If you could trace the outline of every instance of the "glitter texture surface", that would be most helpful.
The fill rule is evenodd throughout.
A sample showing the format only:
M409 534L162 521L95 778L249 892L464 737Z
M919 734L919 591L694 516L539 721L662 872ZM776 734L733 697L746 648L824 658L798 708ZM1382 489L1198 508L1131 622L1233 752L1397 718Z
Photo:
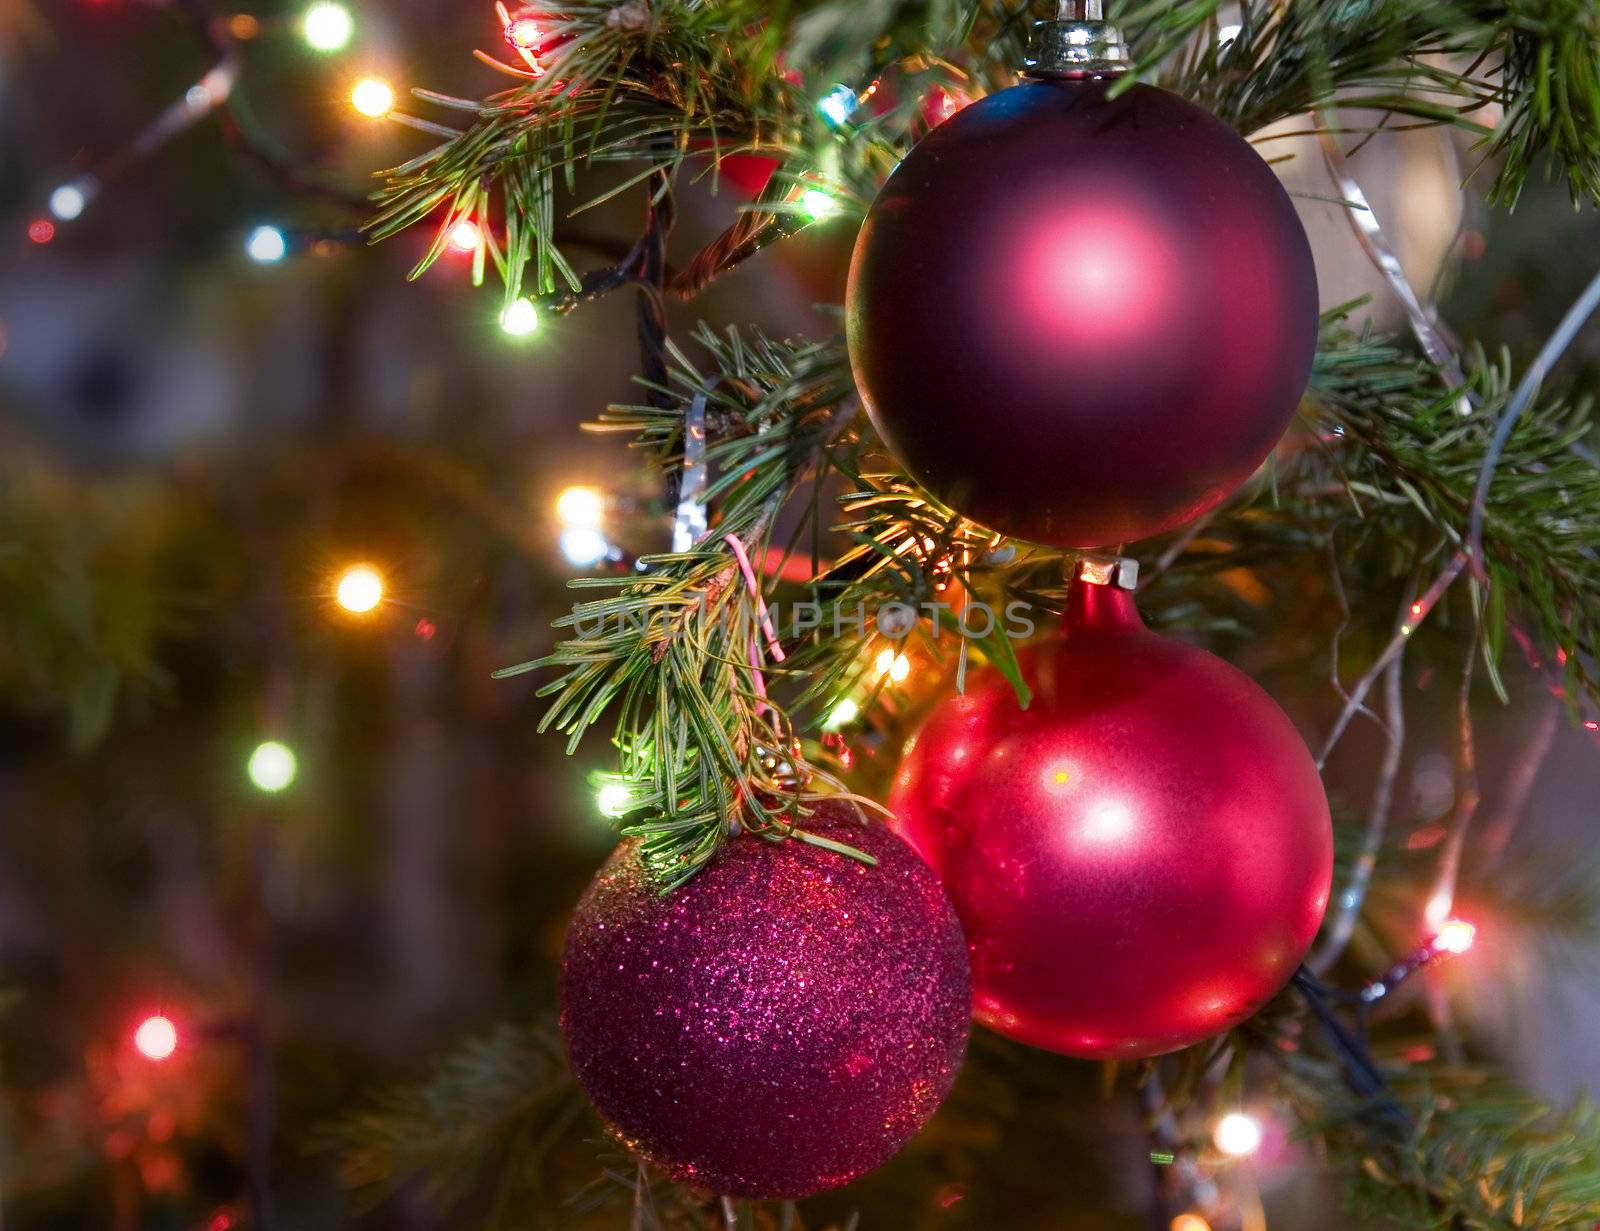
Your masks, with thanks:
M968 1036L971 1000L966 947L958 922L936 878L907 845L880 824L859 822L848 804L824 802L804 827L875 856L876 867L793 840L775 843L747 836L730 841L712 865L675 893L662 898L644 873L631 840L617 849L585 892L571 922L563 961L561 1022L577 1077L600 1113L626 1144L686 1183L723 1194L771 1199L798 1197L844 1184L885 1161L914 1135L939 1104L955 1078Z

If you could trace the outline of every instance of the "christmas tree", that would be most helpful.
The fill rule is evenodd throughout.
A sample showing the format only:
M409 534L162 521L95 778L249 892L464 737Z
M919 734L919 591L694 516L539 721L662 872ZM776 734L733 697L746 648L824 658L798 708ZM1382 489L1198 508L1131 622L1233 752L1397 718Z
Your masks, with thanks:
M1583 1097L1600 880L1584 831L1600 714L1600 485L1590 412L1600 160L1600 10L1580 0L1221 4L621 0L447 13L424 5L227 12L187 0L153 13L112 0L42 14L22 0L0 26L23 176L0 337L7 414L0 494L0 1096L0 1221L19 1228L625 1227L1566 1228L1600 1226L1600 1123ZM66 91L64 39L93 79L87 106Z

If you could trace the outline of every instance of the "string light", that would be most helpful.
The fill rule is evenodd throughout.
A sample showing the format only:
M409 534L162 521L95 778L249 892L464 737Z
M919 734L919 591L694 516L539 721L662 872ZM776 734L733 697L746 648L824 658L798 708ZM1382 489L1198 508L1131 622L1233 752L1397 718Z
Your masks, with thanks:
M381 77L365 77L356 83L351 92L351 105L359 114L371 118L382 118L395 108L396 98L393 87Z
M520 298L505 307L500 316L500 327L505 334L514 338L526 337L536 332L539 324L539 314L536 306L528 298Z
M1475 943L1476 929L1475 925L1463 919L1453 918L1446 921L1441 927L1433 943L1440 952L1455 955L1465 954Z
M880 677L887 675L894 683L904 682L910 674L910 662L906 655L897 653L891 649L885 649L879 653L875 661L876 674Z
M346 569L340 576L336 586L335 597L338 605L346 611L355 614L369 613L378 607L384 596L384 583L381 574L370 565L360 564Z
M833 214L838 207L838 203L830 193L818 188L812 188L803 192L799 199L800 208L814 223Z
M144 1018L134 1030L133 1042L137 1051L148 1060L159 1062L167 1060L176 1052L178 1045L178 1034L174 1022L164 1015L157 1014Z
M307 8L302 21L302 33L309 46L322 53L332 53L343 49L350 41L354 32L354 21L348 8L332 0L321 0Z
M482 234L476 223L466 218L454 223L449 232L449 243L459 251L468 253L475 252L483 242Z
M68 183L59 186L49 195L48 206L51 213L59 221L71 221L79 217L87 206L88 198L83 187L76 183Z
M831 731L839 730L855 721L860 716L860 706L854 699L847 697L837 702L824 720L824 729Z
M591 527L574 527L562 531L559 542L562 553L571 564L581 568L590 567L603 561L610 557L613 548L599 530Z
M604 501L602 494L595 488L586 486L573 486L565 489L558 496L555 508L559 520L565 527L598 528L603 521Z
M253 750L247 763L247 774L252 784L259 790L266 793L278 793L290 786L296 777L297 769L297 759L293 750L284 743L274 740L269 740L261 743Z
M620 783L607 783L600 788L596 795L596 805L599 812L606 817L614 819L620 818L632 809L632 797L628 788Z
M254 227L247 236L245 244L245 251L250 260L259 264L276 264L284 259L288 251L288 244L285 234L278 227L268 225Z
M1213 1139L1217 1149L1228 1156L1237 1158L1254 1154L1261 1146L1264 1134L1263 1126L1257 1118L1244 1112L1236 1111L1224 1115L1218 1122L1214 1130Z
M518 51L529 51L536 52L543 40L543 32L537 20L524 15L507 23L504 30L505 41Z
M860 104L856 91L848 85L838 84L823 97L818 104L818 110L831 125L840 127L847 123L856 112Z

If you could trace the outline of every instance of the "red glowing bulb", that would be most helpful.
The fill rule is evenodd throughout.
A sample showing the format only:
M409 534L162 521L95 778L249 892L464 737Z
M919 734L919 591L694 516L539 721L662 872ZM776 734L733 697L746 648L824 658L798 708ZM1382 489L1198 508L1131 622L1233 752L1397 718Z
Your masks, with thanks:
M475 252L483 242L482 234L477 224L469 219L460 219L449 230L449 242L456 250L466 253Z
M159 1013L145 1018L136 1028L133 1037L134 1046L141 1055L154 1062L166 1061L176 1052L178 1045L178 1035L175 1023L169 1018Z
M27 236L34 244L43 245L49 243L54 237L56 229L53 223L47 219L39 218L30 223L27 229Z
M1475 925L1462 919L1453 918L1448 920L1442 925L1434 942L1436 947L1442 952L1459 955L1468 951L1474 945L1476 930Z

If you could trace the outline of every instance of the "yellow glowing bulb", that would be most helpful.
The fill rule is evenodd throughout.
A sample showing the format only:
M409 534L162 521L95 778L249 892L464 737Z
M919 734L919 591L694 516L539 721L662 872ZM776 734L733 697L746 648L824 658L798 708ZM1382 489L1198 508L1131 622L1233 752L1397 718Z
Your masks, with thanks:
M625 785L618 783L608 783L600 788L596 796L596 808L605 816L613 819L621 817L631 810L632 804L631 793Z
M556 504L556 513L563 526L578 528L596 528L600 526L604 511L604 498L596 488L585 486L573 486L565 489L559 494Z
M1453 918L1446 921L1440 928L1435 941L1436 947L1441 951L1457 955L1467 952L1472 946L1475 940L1476 928L1471 922L1457 918Z
M384 595L384 583L381 574L369 565L362 564L350 567L342 573L338 580L335 595L338 605L348 612L359 614L371 612L380 604Z
M1237 1111L1226 1114L1218 1121L1214 1133L1214 1143L1221 1152L1232 1157L1242 1157L1255 1153L1263 1142L1263 1124L1256 1118L1246 1113Z
M386 81L377 77L366 77L357 82L351 92L351 104L359 114L372 118L382 118L392 111L396 102L395 89Z
M297 770L297 759L292 749L280 742L268 740L258 745L253 751L247 763L247 773L250 780L257 789L267 793L277 793L287 788L294 780Z
M138 1024L133 1037L134 1046L145 1058L157 1062L165 1061L177 1051L178 1035L174 1022L164 1015L156 1014L146 1018Z
M875 661L875 669L878 676L887 676L895 683L905 682L910 672L910 662L905 654L897 654L891 649L885 649L879 653Z
M477 225L471 220L463 219L454 224L449 233L449 243L460 252L475 252L482 242L482 235Z
M1193 1212L1185 1212L1175 1217L1170 1224L1170 1231L1212 1231L1211 1224L1202 1216Z

